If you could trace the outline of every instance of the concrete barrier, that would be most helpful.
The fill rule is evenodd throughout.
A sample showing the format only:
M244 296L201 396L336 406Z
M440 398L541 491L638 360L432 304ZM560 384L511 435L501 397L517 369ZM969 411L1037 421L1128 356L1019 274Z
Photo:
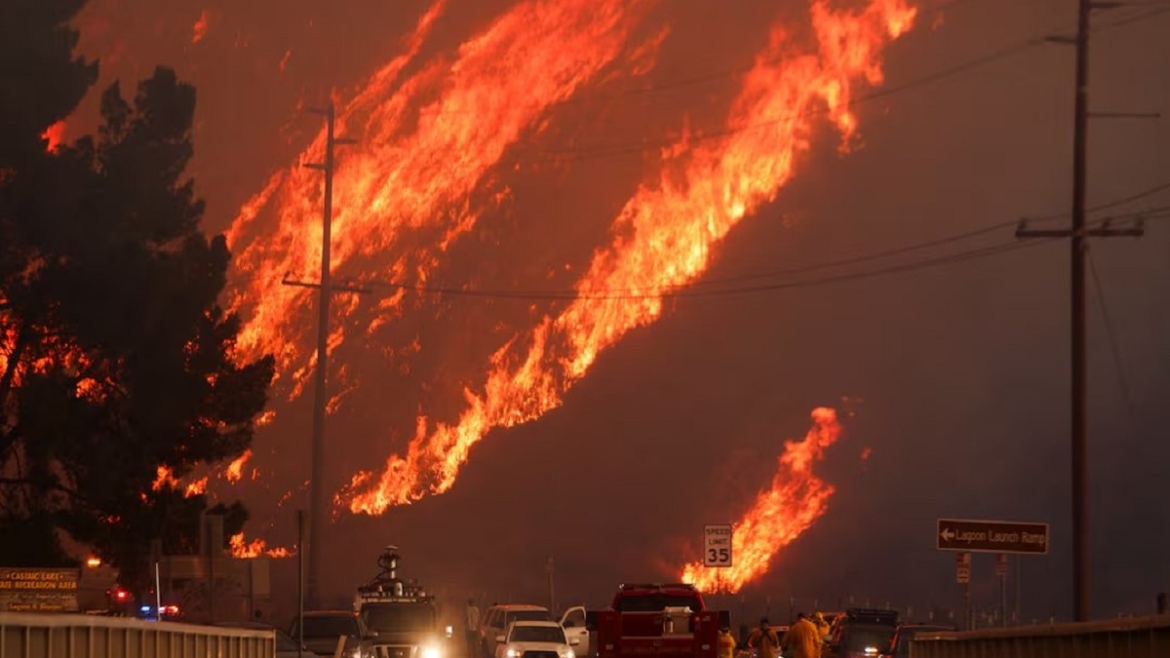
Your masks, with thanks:
M273 632L204 626L167 622L153 622L127 618L63 614L0 613L0 658L275 658L275 637Z
M917 635L911 643L909 658L1170 658L1170 616L1148 617L983 630L967 632L928 632Z

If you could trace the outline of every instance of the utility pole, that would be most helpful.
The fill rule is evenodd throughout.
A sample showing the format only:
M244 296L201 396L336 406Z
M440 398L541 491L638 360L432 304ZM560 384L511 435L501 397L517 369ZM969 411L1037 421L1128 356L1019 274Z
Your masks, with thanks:
M333 181L335 165L335 146L355 144L354 140L335 138L335 109L330 103L323 109L314 109L309 112L324 116L326 120L326 143L323 163L305 163L305 167L322 171L325 177L320 277L317 283L284 279L281 284L318 289L318 321L312 435L309 515L309 534L304 546L300 550L308 550L307 600L310 606L319 607L321 603L319 590L320 560L319 542L323 535L329 500L324 488L325 458L325 422L327 411L327 368L330 300L333 294L340 292L369 293L368 289L336 285L331 282L331 240Z
M1078 0L1077 34L1074 40L1063 37L1050 37L1048 41L1076 44L1073 156L1073 189L1071 230L1029 230L1022 224L1015 234L1020 238L1071 238L1071 445L1073 569L1073 609L1075 621L1086 621L1090 618L1089 584L1088 466L1086 397L1086 334L1085 255L1087 237L1140 237L1145 233L1140 223L1132 227L1116 229L1110 227L1107 219L1099 228L1086 228L1087 138L1089 113L1088 102L1088 83L1090 12L1094 9L1105 9L1120 6L1119 2L1093 2L1089 0Z

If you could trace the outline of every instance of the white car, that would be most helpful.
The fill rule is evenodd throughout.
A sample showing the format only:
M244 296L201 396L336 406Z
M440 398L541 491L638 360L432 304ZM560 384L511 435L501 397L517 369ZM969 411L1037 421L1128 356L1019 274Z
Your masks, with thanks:
M498 636L495 658L577 658L572 648L564 630L559 623L550 621L518 621L509 625L504 635Z

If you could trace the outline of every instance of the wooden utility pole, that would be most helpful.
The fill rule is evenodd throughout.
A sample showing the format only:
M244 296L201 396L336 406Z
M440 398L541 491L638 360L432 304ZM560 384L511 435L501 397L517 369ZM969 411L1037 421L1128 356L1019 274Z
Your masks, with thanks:
M319 591L320 559L319 543L324 531L329 499L324 487L326 453L325 442L325 421L327 410L327 368L330 302L332 295L339 292L368 293L367 289L336 285L331 282L331 235L333 182L336 146L354 144L353 140L335 138L335 112L331 103L326 108L309 111L326 117L326 143L323 163L305 163L306 167L323 171L325 178L320 277L317 283L283 279L282 284L318 289L318 319L312 435L309 515L309 533L304 546L299 549L308 552L307 600L311 607L317 607L321 604Z
M1089 229L1086 225L1086 215L1088 104L1088 82L1090 12L1096 8L1114 8L1121 3L1078 0L1078 23L1076 38L1052 37L1049 41L1076 44L1073 156L1073 190L1071 228L1056 230L1030 230L1021 225L1016 234L1019 238L1071 238L1071 437L1073 593L1074 621L1087 621L1090 616L1089 583L1088 463L1086 397L1086 329L1085 260L1088 237L1140 237L1145 232L1139 223L1131 227L1116 229L1110 227L1107 221L1099 227Z

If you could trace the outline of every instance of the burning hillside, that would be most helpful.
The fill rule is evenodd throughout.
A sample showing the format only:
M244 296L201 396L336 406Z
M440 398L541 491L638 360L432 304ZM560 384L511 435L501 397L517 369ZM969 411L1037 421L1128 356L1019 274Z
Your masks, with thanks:
M452 489L473 448L494 429L531 422L563 404L566 392L586 377L599 357L636 329L661 319L668 299L702 279L730 231L774 201L827 127L849 146L860 122L850 107L860 88L882 84L882 50L912 27L917 12L903 0L795 4L747 43L759 44L749 66L723 72L729 92L704 101L689 83L676 85L685 101L671 103L651 123L669 136L659 143L650 128L624 149L646 162L608 172L609 181L626 175L625 185L582 185L583 196L563 199L561 183L587 168L581 160L616 149L549 149L549 135L583 103L652 72L671 43L675 7L660 0L517 0L473 25L454 48L434 47L452 13L469 9L444 0L421 4L395 56L372 69L355 92L333 92L338 135L355 141L337 152L331 249L334 280L359 282L374 294L334 296L329 352L348 350L332 362L330 413L342 408L342 397L363 386L383 425L413 429L406 438L385 430L375 461L354 458L362 472L330 473L331 485L346 483L335 499L340 509L372 515ZM271 352L278 360L279 414L303 415L304 389L315 366L315 290L281 284L286 278L315 281L321 256L323 176L303 164L322 161L326 137L321 131L292 162L261 180L226 230L234 265L229 303L245 320L238 347L243 358ZM554 217L568 207L591 226L560 224L551 229L570 236L579 253L527 253L510 243L515 181L535 176L552 189ZM486 303L461 315L448 340L420 330L458 314L446 292L470 293L488 278L506 282L523 303L506 309ZM209 49L234 30L230 11L194 11L183 26L183 47ZM210 481L217 483L248 482L269 471L258 453L246 453ZM410 371L414 379L396 391L394 411L373 391L387 374ZM291 76L289 44L281 44L265 66ZM261 554L269 548L241 536L233 547L241 554ZM826 409L815 417L817 437L836 436ZM601 103L590 119L623 112ZM301 483L305 472L297 472L275 487ZM232 48L246 50L247 37L237 35ZM185 485L202 492L207 478ZM549 282L565 284L547 294Z

